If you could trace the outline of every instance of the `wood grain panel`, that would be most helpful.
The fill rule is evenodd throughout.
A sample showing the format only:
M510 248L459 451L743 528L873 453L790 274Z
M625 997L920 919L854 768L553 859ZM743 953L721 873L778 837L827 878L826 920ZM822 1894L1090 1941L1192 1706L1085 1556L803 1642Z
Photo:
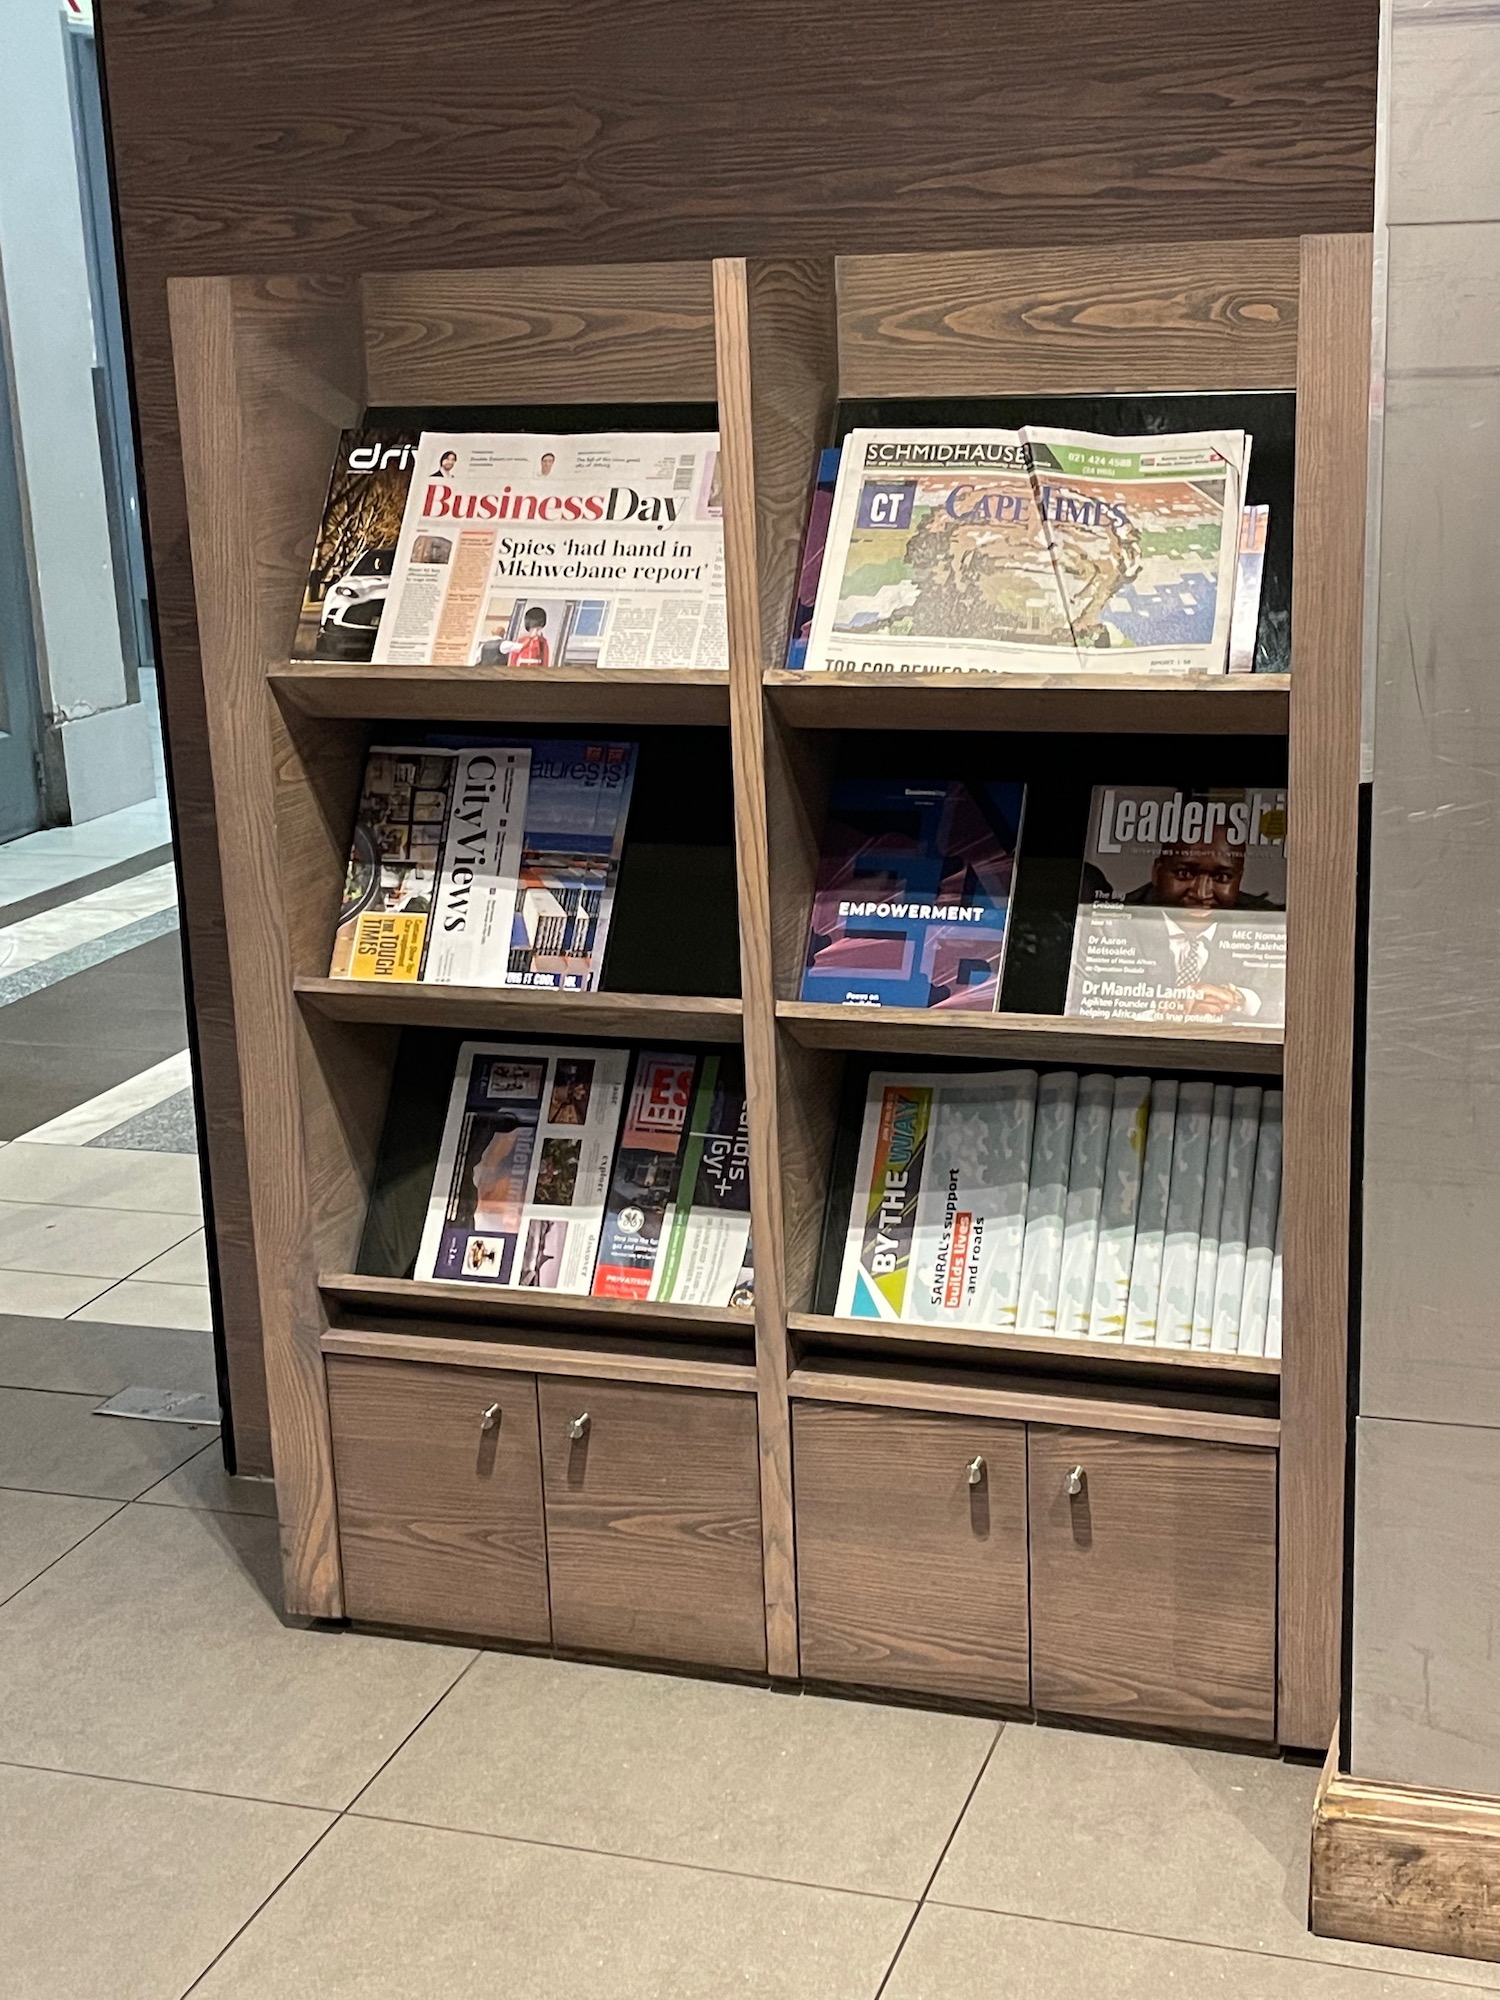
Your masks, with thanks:
M1064 731L1098 733L1283 734L1287 731L1289 675L1030 674L882 676L842 675L771 669L764 679L775 713L801 730L845 729Z
M791 1677L797 1670L790 1429L786 1397L786 1249L782 1179L782 1086L777 1057L762 672L767 661L785 642L800 514L811 488L816 452L829 433L836 391L833 268L828 261L720 259L714 265L741 968L754 1239L764 1580L769 1671Z
M1311 1749L1327 1743L1339 1705L1349 1255L1366 466L1370 360L1371 239L1325 236L1305 243L1298 395L1292 701L1288 790L1288 935L1285 1068L1283 1437L1281 1535L1280 1729L1282 1742Z
M539 1391L554 1638L560 1646L756 1671L767 1665L755 1407L747 1398L708 1391L543 1379ZM569 1427L586 1412L587 1435L574 1441Z
M839 345L842 394L851 397L1110 393L1282 389L1296 383L1299 245L1292 239L1166 243L1122 240L1118 247L1050 248L935 255L845 257L839 265Z
M1028 1571L1026 1537L1026 1449L1024 1428L955 1417L927 1416L817 1403L795 1403L793 1417L801 1664L806 1677L1021 1705L1029 1700ZM969 1484L968 1467L982 1460L979 1483Z
M324 1325L313 1243L317 1163L309 1164L309 1141L327 1127L316 1105L305 1122L302 1093L315 1083L291 997L290 951L277 845L273 712L265 681L267 665L287 651L321 485L337 433L362 394L356 288L344 281L179 280L173 287L173 336L181 399L185 471L193 499L193 563L204 606L201 628L202 669L232 969L247 1163L288 1611L339 1616L340 1594L324 1372L318 1345Z
M1275 1729L1276 1454L1195 1442L1035 1426L1029 1436L1033 1699L1040 1709L1152 1727L1172 1727L1242 1738L1272 1738ZM1070 1497L1065 1482L1075 1465L1082 1471L1082 1491Z
M379 667L314 661L289 663L272 669L271 682L283 705L316 716L361 718L371 716L447 722L536 723L580 722L638 725L650 722L718 725L728 722L729 698L727 675L647 669L610 672L580 668L559 668L512 678L490 667Z
M1249 1027L1218 1032L1153 1023L1088 1021L1061 1016L1013 1014L959 1016L916 1009L849 1007L785 1000L778 1003L777 1016L788 1034L806 1047L970 1057L999 1061L1027 1058L1117 1064L1145 1064L1177 1068L1278 1073L1282 1067L1282 1029Z
M544 1374L754 1394L755 1374L750 1361L736 1358L736 1350L715 1350L703 1345L643 1343L634 1349L608 1335L571 1339L567 1329L543 1326L509 1328L509 1337L487 1331L482 1324L468 1329L460 1322L414 1320L365 1324L340 1324L323 1335L324 1354L358 1356L469 1368L513 1368Z
M1085 1338L1066 1338L974 1328L948 1328L793 1312L789 1318L790 1329L820 1346L915 1357L923 1353L995 1357L1010 1362L1031 1362L1053 1374L1108 1375L1135 1372L1176 1379L1178 1385L1232 1377L1240 1391L1273 1390L1282 1366L1277 1358L1195 1350L1188 1348L1137 1346Z
M551 1639L535 1378L529 1375L333 1357L327 1363L347 1616L365 1621L542 1643Z
M303 1011L341 1022L375 1022L514 1034L537 1033L650 1038L666 1035L716 1042L737 1042L741 1035L741 1001L728 998L598 992L561 995L488 987L414 985L403 991L387 984L301 975L294 984Z
M1500 1800L1375 1783L1333 1771L1326 1771L1313 1818L1309 1928L1319 1936L1488 1961L1500 1961L1500 1915L1494 1889L1500 1874Z
M667 400L714 400L715 380L712 285L707 261L514 269L370 272L363 282L370 401L377 404L625 402Z
M443 1316L505 1324L530 1323L540 1327L591 1328L676 1339L710 1336L749 1340L753 1332L753 1316L745 1309L514 1290L459 1282L384 1278L355 1273L324 1273L318 1282L325 1297L343 1307L368 1312L415 1314L434 1319Z
M1270 1448L1278 1442L1279 1422L1242 1399L1195 1397L1160 1389L1133 1398L1125 1387L977 1370L861 1361L847 1355L836 1360L806 1360L788 1376L792 1398L983 1417L1005 1422L1064 1423L1075 1428Z

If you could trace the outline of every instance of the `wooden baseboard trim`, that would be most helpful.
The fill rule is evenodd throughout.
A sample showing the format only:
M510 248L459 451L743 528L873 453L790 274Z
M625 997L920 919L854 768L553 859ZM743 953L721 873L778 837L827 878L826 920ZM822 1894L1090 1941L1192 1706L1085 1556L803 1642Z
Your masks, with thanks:
M1310 1927L1317 1936L1500 1962L1500 1799L1371 1782L1326 1768L1315 1809L1312 1843Z

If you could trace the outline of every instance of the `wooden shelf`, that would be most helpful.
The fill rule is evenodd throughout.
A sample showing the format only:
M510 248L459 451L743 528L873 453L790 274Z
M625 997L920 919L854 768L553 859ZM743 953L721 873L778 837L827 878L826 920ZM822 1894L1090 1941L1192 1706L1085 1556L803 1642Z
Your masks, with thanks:
M948 1329L914 1324L798 1313L789 1316L790 1330L826 1344L868 1351L893 1350L890 1359L927 1352L1016 1358L1066 1374L1157 1376L1183 1386L1212 1379L1220 1386L1231 1381L1242 1395L1272 1392L1282 1372L1279 1358L973 1329Z
M858 1362L851 1357L845 1365L811 1362L791 1371L787 1384L789 1398L976 1416L1008 1421L1118 1431L1203 1441L1275 1447L1280 1437L1280 1420L1228 1405L1228 1399L1218 1399L1217 1406L1167 1401L1160 1394L1137 1402L1124 1392L1088 1393L1077 1382L1017 1384L1016 1378L950 1369L924 1369L920 1375L899 1367Z
M800 728L1042 731L1051 732L1284 735L1288 728L1290 675L1039 674L1018 672L987 675L876 676L770 671L763 676L767 693L784 720Z
M933 1010L850 1007L781 1000L775 1010L792 1038L804 1047L1007 1060L1147 1065L1191 1070L1281 1072L1284 1034L1281 1028L1241 1028L1219 1031L1140 1022L1096 1022L1060 1016L1016 1014L949 1014Z
M333 1328L322 1336L323 1353L463 1367L520 1370L537 1374L644 1383L669 1387L709 1388L743 1394L755 1393L755 1372L753 1364L685 1353L661 1354L579 1345L564 1347L498 1339L456 1337L450 1334Z
M422 1316L427 1320L460 1319L552 1329L559 1333L594 1330L619 1336L696 1340L753 1339L754 1319L751 1309L706 1307L495 1288L467 1283L384 1278L356 1273L325 1273L317 1281L324 1300L345 1311Z
M729 716L728 675L660 670L602 671L577 667L515 676L491 667L399 667L326 661L297 661L271 669L268 679L282 700L303 713L322 717L442 720L524 724L581 722L628 726L655 723L728 725Z
M331 1020L479 1030L508 1034L536 1033L723 1042L739 1042L742 1034L742 1008L739 999L599 992L563 993L534 989L374 982L329 978L297 977L293 986L302 1007Z

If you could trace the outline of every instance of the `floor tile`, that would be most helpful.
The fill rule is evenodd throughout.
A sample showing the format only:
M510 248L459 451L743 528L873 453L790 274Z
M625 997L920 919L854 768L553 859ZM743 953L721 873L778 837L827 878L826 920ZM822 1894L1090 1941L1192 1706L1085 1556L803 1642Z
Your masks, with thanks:
M32 1002L22 1001L0 1009L0 1137L14 1138L138 1074L149 1058L138 1051L70 1044L24 1044L8 1040L4 1032L8 1015ZM162 1048L157 1054L163 1058L174 1051ZM42 993L35 998L43 1003L48 996Z
M204 1232L200 1229L172 1248L151 1259L131 1275L137 1281L208 1287L208 1273Z
M1317 1769L1258 1758L1048 1728L1007 1727L932 1888L933 1901L1435 1978L1462 1978L1477 1986L1500 1990L1500 1967L1315 1938L1306 1929L1308 1855Z
M212 1797L62 1774L0 1767L0 1950L7 2000L176 2000L295 1866L330 1823L330 1815L304 1808Z
M217 1440L139 1497L142 1504L208 1509L274 1518L276 1513L275 1486L271 1480L231 1477L224 1469L221 1447Z
M271 1603L280 1576L276 1524L236 1514L138 1505L122 1512L0 1610L0 1760L332 1808L348 1804L474 1657L463 1649L283 1625Z
M29 1390L0 1389L0 1486L123 1501L134 1498L202 1449L212 1436L209 1428L97 1416L98 1397Z
M84 1306L109 1289L114 1281L99 1278L16 1271L0 1269L0 1323L12 1317L35 1317L61 1319Z
M105 1320L121 1324L173 1328L207 1333L212 1331L211 1296L206 1286L167 1284L126 1279L97 1296L75 1316L82 1321Z
M15 1593L116 1512L116 1503L52 1494L0 1490L0 1603Z
M441 1831L347 1819L336 1827L193 1992L195 2000L465 2000L870 2000L908 1921L909 1908L900 1902Z
M995 1736L991 1721L543 1659L487 1654L359 1802L359 1812L914 1899L922 1893Z
M1483 1989L1201 1945L1186 1944L1092 1928L927 1905L920 1913L882 1995L882 2000L1066 2000L1160 2000L1163 1995L1220 2000L1451 2000Z
M198 1151L198 1125L194 1095L192 1088L185 1088L154 1105L137 1113L87 1143L92 1146L163 1154L196 1155Z
M103 1136L127 1120L177 1095L191 1085L191 1057L186 1047L111 1088L36 1127L17 1136L29 1144L72 1145L97 1145Z
M106 1321L51 1318L0 1311L0 1387L41 1389L90 1395L101 1401L132 1385L217 1395L212 1337L201 1331L117 1324ZM7 1274L0 1273L0 1299L5 1298ZM92 1287L100 1281L65 1281Z
M72 1275L124 1278L138 1269L141 1264L193 1233L192 1219L178 1214L119 1209L83 1209L48 1203L0 1200L0 1267Z
M0 1201L168 1213L196 1218L201 1214L201 1187L196 1160L186 1161L179 1156L33 1142L21 1137L0 1154Z

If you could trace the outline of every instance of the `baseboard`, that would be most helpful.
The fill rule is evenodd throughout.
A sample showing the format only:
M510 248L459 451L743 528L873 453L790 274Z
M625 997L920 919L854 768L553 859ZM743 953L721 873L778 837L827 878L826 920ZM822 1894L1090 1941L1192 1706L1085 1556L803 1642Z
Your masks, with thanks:
M1310 1927L1315 1935L1489 1961L1500 1961L1500 1799L1384 1784L1350 1777L1337 1769L1334 1745L1316 1801L1312 1842Z

